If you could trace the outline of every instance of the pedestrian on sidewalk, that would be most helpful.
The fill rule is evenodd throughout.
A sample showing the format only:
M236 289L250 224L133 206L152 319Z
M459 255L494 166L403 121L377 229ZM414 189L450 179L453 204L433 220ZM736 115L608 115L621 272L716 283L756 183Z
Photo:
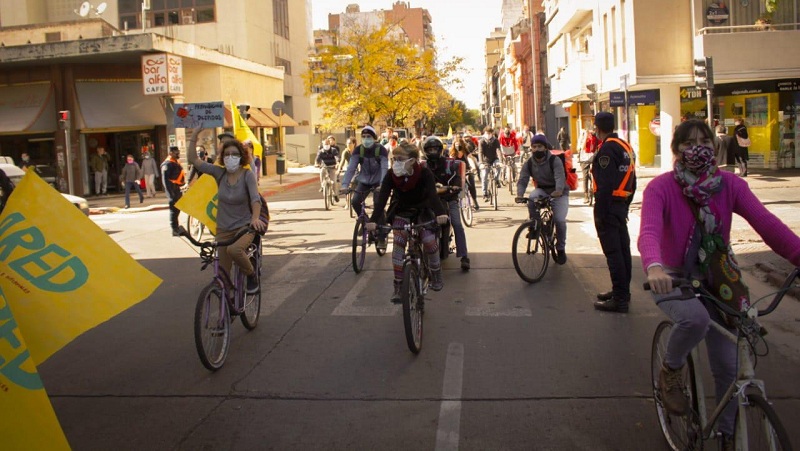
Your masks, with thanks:
M126 163L122 170L120 178L125 186L125 209L130 208L130 195L131 187L135 188L140 198L140 203L143 203L143 194L140 187L139 182L142 177L142 171L138 164L135 161L133 155L129 154L126 157Z
M156 197L156 192L155 179L159 178L159 172L157 164L148 151L143 152L142 170L144 177L146 190L148 197Z
M745 178L748 174L749 148L751 143L746 125L741 117L737 117L735 120L735 125L733 133L736 140L735 150L734 154L739 171L739 175Z
M571 140L569 134L565 129L565 127L561 127L557 135L556 139L559 143L561 150L567 151L570 147Z
M89 163L90 170L94 173L95 189L95 196L107 195L107 182L109 166L109 158L105 151L104 147L97 147L96 152L90 156Z
M179 236L180 234L178 219L180 211L175 205L182 196L181 188L185 182L185 172L178 159L180 154L180 149L176 146L169 147L169 154L167 158L161 165L162 179L167 197L169 201L170 219L170 224L173 236Z
M630 285L632 273L632 265L629 232L627 226L629 209L636 187L635 159L631 146L614 133L615 123L615 116L608 112L599 112L595 118L596 134L601 143L593 162L591 170L595 186L594 222L603 253L606 257L612 284L612 291L598 294L594 306L596 310L624 313L628 312L630 299Z
M589 190L593 189L593 187L589 185L589 175L592 163L599 144L599 140L596 135L593 129L584 130L585 135L583 141L583 145L580 146L579 161L582 172L582 181L584 196L583 204L589 204Z

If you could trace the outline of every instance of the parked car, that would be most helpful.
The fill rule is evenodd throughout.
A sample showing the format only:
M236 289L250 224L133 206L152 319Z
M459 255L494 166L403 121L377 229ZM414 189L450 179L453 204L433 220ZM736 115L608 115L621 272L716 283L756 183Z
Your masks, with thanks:
M11 164L0 163L0 170L4 171L14 185L17 185L25 174L25 172L20 168ZM59 193L65 198L74 205L86 215L89 215L89 208L87 200L81 197L71 195L63 193Z
M35 165L36 169L40 177L49 184L54 187L56 187L56 175L57 173L56 168L48 165Z
M0 156L0 163L5 164L15 165L13 158L9 156Z

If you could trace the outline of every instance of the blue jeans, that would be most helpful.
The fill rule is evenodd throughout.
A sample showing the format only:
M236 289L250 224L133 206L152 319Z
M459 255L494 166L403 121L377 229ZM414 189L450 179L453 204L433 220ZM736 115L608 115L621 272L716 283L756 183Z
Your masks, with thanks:
M552 204L553 216L556 232L556 250L560 252L564 252L566 243L567 227L566 218L568 213L569 201L568 190L566 188L561 197L553 198ZM528 202L529 213L530 217L536 217L538 213L533 201L540 198L549 196L546 191L540 188L536 188L529 195L531 202Z
M137 182L125 182L125 206L130 208L130 194L131 186L133 186L136 190L139 195L140 203L143 202L143 194L140 187L138 180Z
M461 221L460 208L458 200L448 201L450 226L453 228L456 246L456 257L468 257L465 230Z
M481 170L481 176L483 195L486 196L488 195L488 176L490 169L490 165L485 164ZM499 159L494 162L491 166L497 167L501 165L501 163ZM499 176L499 171L497 173Z

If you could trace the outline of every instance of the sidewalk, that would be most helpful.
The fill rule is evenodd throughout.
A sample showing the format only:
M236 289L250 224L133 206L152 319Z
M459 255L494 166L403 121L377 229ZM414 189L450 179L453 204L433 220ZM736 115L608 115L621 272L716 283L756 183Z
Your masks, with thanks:
M140 204L137 192L132 192L130 196L131 208L125 209L124 193L120 194L110 194L106 196L93 196L87 198L91 215L110 213L132 213L168 209L168 201L163 191L158 191L155 198L148 198L145 191L144 201ZM303 167L287 167L287 173L281 176L277 175L262 176L259 181L259 190L268 200L271 195L311 183L319 180L319 170L310 165ZM160 180L156 181L160 185Z

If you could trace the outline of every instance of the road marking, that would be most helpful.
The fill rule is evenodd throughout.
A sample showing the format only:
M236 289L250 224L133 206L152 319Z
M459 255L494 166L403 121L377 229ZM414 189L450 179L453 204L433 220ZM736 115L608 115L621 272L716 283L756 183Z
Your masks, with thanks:
M450 450L458 450L460 429L461 398L462 394L463 376L464 347L462 343L450 343L447 354L442 393L442 401L439 415L435 449L439 451Z
M344 299L334 310L332 316L395 316L400 310L400 305L362 306L354 305L362 291L366 288L377 271L363 271L359 276L358 280L348 292ZM384 301L387 305L389 301ZM381 300L385 299L382 296Z
M309 281L319 278L319 274L312 269L328 267L337 254L304 254L293 259L279 270L268 276L266 280L262 280L262 303L260 316L267 316L274 312L299 289L307 285Z

